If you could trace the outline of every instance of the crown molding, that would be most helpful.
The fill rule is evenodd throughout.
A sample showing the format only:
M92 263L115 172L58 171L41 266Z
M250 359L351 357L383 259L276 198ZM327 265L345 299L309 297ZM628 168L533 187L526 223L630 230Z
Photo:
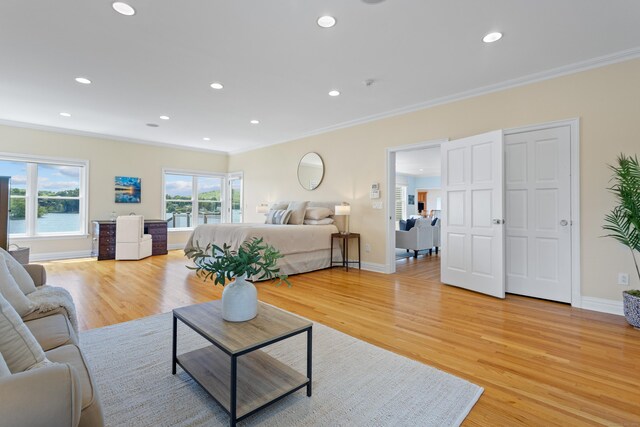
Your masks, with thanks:
M185 145L166 143L139 139L79 130L58 127L32 123L0 119L0 125L4 125L13 127L45 131L71 135L91 137L94 138L105 139L122 142L147 145L165 148L185 150L228 156L228 152Z
M635 59L640 58L640 47L638 47L607 55L532 74L477 88L451 95L368 116L317 129L300 135L294 138L263 145L259 147L234 151L230 151L229 155L236 155L313 136L378 120L410 113L479 96L501 91L555 78L560 77Z

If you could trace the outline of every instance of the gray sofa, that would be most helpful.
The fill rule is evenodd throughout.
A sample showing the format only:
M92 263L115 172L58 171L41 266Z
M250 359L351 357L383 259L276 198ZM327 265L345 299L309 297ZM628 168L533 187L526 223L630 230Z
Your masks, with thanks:
M49 427L66 426L100 427L104 425L102 409L89 368L78 344L78 339L63 308L43 313L32 313L21 318L43 349L48 359L56 364L13 374L9 376L0 378L0 426L45 426ZM37 287L46 284L46 271L41 265L26 265L25 267Z

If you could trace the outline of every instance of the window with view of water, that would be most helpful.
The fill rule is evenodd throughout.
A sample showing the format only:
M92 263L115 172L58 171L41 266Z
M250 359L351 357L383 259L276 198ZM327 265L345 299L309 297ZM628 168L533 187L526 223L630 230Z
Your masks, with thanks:
M33 161L20 159L0 158L0 175L10 176L10 203L9 232L11 237L35 237L39 236L80 234L84 233L86 228L84 176L86 172L84 164L57 164L39 160Z
M225 177L220 175L211 176L189 175L173 173L165 173L164 177L165 187L165 217L169 228L190 228L202 224L212 224L222 222L223 210L222 187Z

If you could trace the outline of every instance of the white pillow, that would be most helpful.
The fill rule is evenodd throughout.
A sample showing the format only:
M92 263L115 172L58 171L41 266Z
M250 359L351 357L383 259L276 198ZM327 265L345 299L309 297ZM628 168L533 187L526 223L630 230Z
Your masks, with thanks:
M0 351L11 373L15 374L30 369L39 367L51 363L46 358L43 350L30 331L24 323L16 311L2 295L0 295Z
M265 224L287 224L288 221L291 215L291 210L270 210L267 215L265 220Z
M36 291L36 287L32 278L26 270L12 255L0 248L0 253L4 258L10 273L23 293L26 295Z
M24 316L32 312L35 308L34 304L26 297L10 273L6 263L2 260L0 263L0 292L20 316Z
M307 207L305 214L305 220L309 219L310 220L321 220L326 218L330 216L333 212L329 208L323 207Z
M2 353L0 353L0 378L7 377L11 375L11 372L8 367L2 355Z
M270 210L286 210L289 204L289 202L276 202L271 205Z
M326 218L319 220L305 219L304 222L305 225L329 225L334 223L334 219L330 218Z
M299 225L303 224L308 201L302 202L290 202L287 209L292 211L291 218L290 216L288 224Z

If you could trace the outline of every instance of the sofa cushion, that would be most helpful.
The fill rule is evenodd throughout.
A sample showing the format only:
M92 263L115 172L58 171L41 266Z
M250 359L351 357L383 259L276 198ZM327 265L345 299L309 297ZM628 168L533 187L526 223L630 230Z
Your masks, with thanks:
M0 292L20 316L23 316L33 311L35 307L33 303L26 297L10 273L4 258L0 262Z
M46 357L53 362L69 364L74 370L80 382L82 393L82 410L84 410L95 401L95 394L94 385L89 373L89 370L84 358L79 349L76 345L71 344L53 349L46 352Z
M8 367L2 355L2 353L0 353L0 378L7 377L11 375L11 372Z
M36 287L32 278L23 266L10 254L6 251L0 248L0 253L4 259L10 273L19 287L22 292L26 295L32 292L36 292Z
M46 351L68 344L78 344L77 338L66 316L60 313L24 322L40 345Z
M433 226L436 226L438 222L439 219L438 218L434 218L431 222L432 227Z
M288 224L298 225L302 225L304 221L305 214L308 203L308 200L303 202L290 202L287 209L292 211Z
M415 226L416 220L417 219L410 219L412 218L406 220L405 232L406 231L408 231Z
M47 362L43 349L30 331L26 326L16 311L2 295L0 295L0 352L3 356L6 363L12 373L16 373L25 371L34 367L39 367Z

